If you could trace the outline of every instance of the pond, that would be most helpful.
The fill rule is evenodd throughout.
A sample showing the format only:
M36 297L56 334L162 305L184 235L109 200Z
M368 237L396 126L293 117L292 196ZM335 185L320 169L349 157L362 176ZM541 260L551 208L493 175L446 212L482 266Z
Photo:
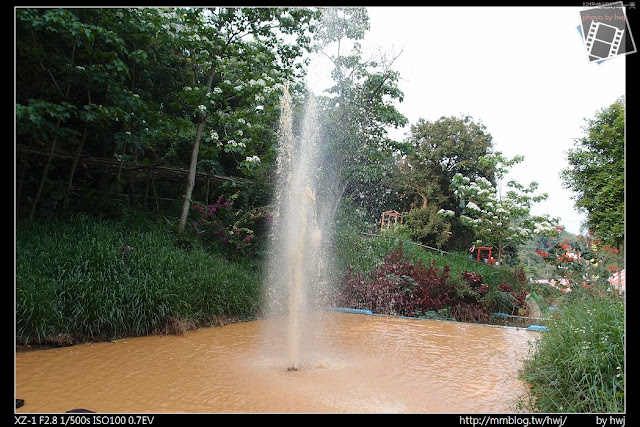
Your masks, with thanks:
M522 363L539 332L518 328L325 311L304 314L307 318L298 370L288 370L286 334L275 333L286 328L286 318L271 318L191 331L185 336L168 335L133 338L16 354L16 397L26 401L17 413L59 413L80 407L101 413L496 413L515 412L518 399L526 393L526 386L517 376Z

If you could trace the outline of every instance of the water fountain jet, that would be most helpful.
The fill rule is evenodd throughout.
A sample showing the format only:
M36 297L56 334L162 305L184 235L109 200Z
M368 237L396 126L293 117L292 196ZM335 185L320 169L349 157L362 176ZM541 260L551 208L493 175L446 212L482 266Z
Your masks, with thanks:
M281 110L277 164L278 179L275 200L274 225L272 229L268 279L265 304L268 316L279 315L287 317L287 356L288 370L295 371L299 369L301 348L305 324L304 314L317 302L321 289L324 263L322 249L328 244L324 239L318 205L318 189L321 157L319 153L320 131L314 97L309 93L300 132L294 135L291 99L288 86L285 86L280 106Z

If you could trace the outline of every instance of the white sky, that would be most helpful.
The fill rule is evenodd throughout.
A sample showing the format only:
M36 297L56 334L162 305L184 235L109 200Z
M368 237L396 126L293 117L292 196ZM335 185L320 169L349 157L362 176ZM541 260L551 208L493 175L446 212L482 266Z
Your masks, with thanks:
M576 27L580 25L580 7L369 7L370 29L365 42L373 54L380 49L389 56L402 51L393 68L401 74L400 88L404 93L404 101L397 106L413 125L421 118L434 121L443 116L457 116L468 115L485 126L493 138L494 148L509 157L520 154L526 159L512 168L509 178L526 185L535 180L540 184L539 191L549 193L548 201L534 205L533 213L559 217L568 232L579 233L584 216L575 210L571 192L563 188L559 173L568 166L565 152L574 146L574 139L583 136L584 118L593 118L599 109L607 107L625 93L625 56L619 56L599 64L588 62L584 44ZM391 136L401 140L409 129L408 125L404 130L391 132Z

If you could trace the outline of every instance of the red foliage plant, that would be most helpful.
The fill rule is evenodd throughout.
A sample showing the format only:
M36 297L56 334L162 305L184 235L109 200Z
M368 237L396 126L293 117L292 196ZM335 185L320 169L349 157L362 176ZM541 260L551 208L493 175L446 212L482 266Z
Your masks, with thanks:
M482 274L470 271L462 271L462 276L472 293L460 294L455 283L451 279L449 265L439 269L433 261L428 267L421 262L414 263L406 257L401 243L397 248L388 253L377 268L366 274L354 271L352 266L344 276L338 298L338 304L346 307L370 310L377 314L396 315L413 317L422 315L430 311L437 311L450 307L452 317L460 321L478 322L487 320L491 315L479 299L490 291L491 287L485 284ZM526 291L515 291L511 284L504 282L498 286L498 291L514 295L514 310L525 306Z
M356 308L368 309L378 314L413 316L429 311L436 311L450 306L456 295L455 285L450 280L450 267L446 266L440 270L433 261L428 268L421 262L415 263L407 259L401 244L398 248L394 249L384 258L382 264L365 276L359 272L355 272L350 268L344 278L340 300L341 304Z

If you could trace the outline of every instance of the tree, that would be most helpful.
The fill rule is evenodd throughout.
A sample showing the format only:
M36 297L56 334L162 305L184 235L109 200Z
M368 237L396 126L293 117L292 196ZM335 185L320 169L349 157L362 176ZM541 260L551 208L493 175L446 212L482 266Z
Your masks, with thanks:
M482 163L477 160L492 153L492 136L483 125L469 116L443 117L435 121L420 120L410 128L410 132L401 150L402 156L396 163L393 175L393 187L398 191L407 195L408 209L419 209L424 212L442 209L455 212L456 216L446 219L449 223L448 230L452 231L446 245L448 249L459 250L468 247L473 237L470 229L460 222L457 216L460 211L456 198L450 186L451 181L457 172L470 177L483 177L493 182L495 166L487 162Z
M177 141L190 133L175 89L183 87L189 70L181 49L172 33L166 30L176 25L175 14L168 10L155 8L83 8L73 9L53 8L49 9L16 9L16 143L19 188L31 201L30 218L34 215L36 207L42 200L42 211L51 212L63 199L63 211L90 206L104 214L106 203L120 206L119 194L107 195L102 203L93 203L99 198L90 195L106 190L115 179L115 188L121 187L121 173L112 174L105 170L78 168L80 154L110 161L139 161L164 156L167 147L178 145ZM31 152L46 148L49 153L45 168L39 176ZM57 153L65 155L75 152L71 167L65 167L58 161L54 168L49 166ZM30 196L27 189L36 179L40 182L34 196ZM18 207L21 196L20 190L17 195ZM72 195L77 205L71 207Z
M402 101L403 95L398 87L399 74L392 67L397 56L388 58L383 55L365 59L359 42L370 28L366 8L348 7L323 9L322 21L317 33L318 48L328 57L333 65L332 76L334 85L327 90L327 95L318 99L323 118L326 161L330 167L324 168L325 182L333 184L326 186L330 215L334 215L341 200L348 198L368 210L370 203L379 201L385 195L385 189L381 182L389 171L395 144L388 136L387 127L403 127L407 120L395 107L394 101ZM374 217L381 215L377 210Z
M481 123L477 123L469 116L458 117L443 117L433 122L420 119L416 124L411 126L407 144L407 152L397 171L397 184L407 191L418 196L423 209L431 203L453 210L457 204L449 184L456 173L471 177L482 177L493 180L494 166L487 162L481 163L477 161L492 152L492 137Z
M557 231L557 219L552 219L547 216L531 216L530 212L532 204L547 199L546 193L535 194L539 184L533 182L527 187L513 180L507 183L508 190L504 197L489 180L483 177L471 178L457 172L453 177L451 185L457 198L464 206L459 217L461 222L473 230L477 239L477 244L496 246L498 250L498 262L502 263L503 253L507 245L523 243L536 234L551 234ZM519 162L523 159L520 155L508 160L499 154L480 158L480 163L496 165L496 178L499 183L510 166ZM441 209L440 213L445 216L455 216L454 211Z
M222 102L226 104L224 109L216 108L223 118L227 118L236 110L233 101L246 95L245 91L253 92L267 84L262 74L270 72L277 76L273 84L282 83L295 75L294 62L309 45L310 41L307 33L315 16L313 11L306 9L272 8L222 8L179 10L184 20L186 31L192 33L185 48L192 59L194 74L193 86L186 87L193 107L197 125L190 161L188 178L178 228L180 232L184 230L191 203L200 146L212 105ZM242 156L247 154L247 144L239 138L245 135L243 129L231 129L232 137L223 126L227 139L224 152ZM257 161L255 155L244 158L244 165L248 167ZM220 135L213 129L209 140L218 140ZM261 94L255 94L253 100L260 101ZM235 77L235 82L229 79L228 75ZM231 88L235 93L228 94ZM237 127L237 120L232 126ZM258 106L253 102L254 109Z
M411 209L404 217L404 222L412 238L417 241L428 245L432 244L439 248L443 246L450 237L450 224L443 216L438 214L438 210L436 205L428 205L430 206Z
M108 10L100 15L91 10L45 9L17 9L16 14L17 21L16 114L18 125L17 134L22 145L48 146L49 154L42 171L37 191L33 197L29 216L32 220L48 179L52 161L60 142L64 145L75 147L77 153L69 173L63 196L66 208L79 154L84 148L89 132L120 116L128 123L128 115L142 103L125 83L131 79L131 70L127 63L134 64L142 59L141 52L133 49L113 30L113 23L123 19L122 12ZM124 19L134 21L134 13Z
M563 170L560 175L566 188L573 190L577 194L574 198L576 207L587 214L586 226L588 230L604 242L620 249L624 242L625 232L624 206L625 196L625 111L624 98L621 97L608 107L599 111L593 119L584 119L588 122L584 129L586 135L575 140L577 147L569 150L567 156L570 167Z
M16 142L18 183L17 206L30 205L30 211L51 212L62 205L79 210L83 206L104 214L96 200L109 201L117 214L121 207L127 178L134 204L133 174L126 178L120 173L126 163L139 163L139 169L160 164L177 170L191 164L191 179L195 172L232 177L265 176L274 155L279 94L283 82L300 80L304 72L301 54L308 45L316 11L305 8L68 8L33 9L20 7L16 12ZM110 166L88 168L79 161L81 154ZM165 185L169 201L175 198L177 186ZM65 160L72 152L74 158L71 167ZM120 170L113 171L114 160L120 163ZM190 178L188 188L194 189Z

